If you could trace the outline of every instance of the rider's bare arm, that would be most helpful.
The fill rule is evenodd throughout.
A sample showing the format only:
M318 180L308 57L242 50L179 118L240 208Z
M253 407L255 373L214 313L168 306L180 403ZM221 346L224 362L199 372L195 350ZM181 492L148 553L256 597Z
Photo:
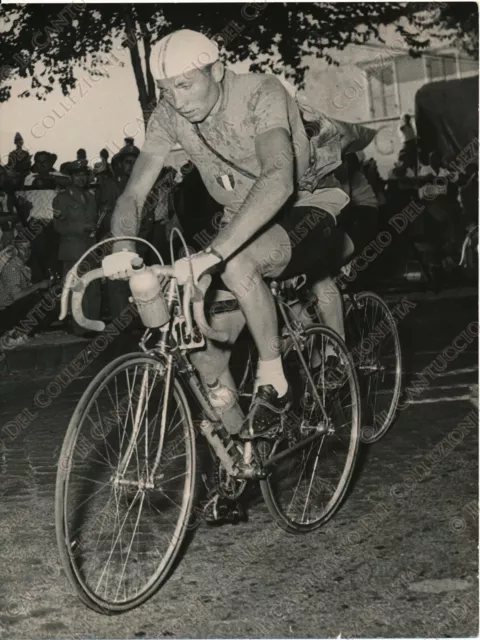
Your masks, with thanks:
M138 157L133 168L132 173L124 192L117 200L112 218L111 231L114 236L137 236L140 228L143 205L164 164L164 158L153 154L142 151ZM135 250L134 243L125 241L115 242L115 251L125 248Z
M143 205L162 169L166 158L176 142L175 138L169 127L164 105L160 102L151 115L148 125L144 144L133 168L132 173L124 192L118 199L112 216L111 231L114 236L120 236L124 235L137 236L140 228ZM135 242L115 242L115 251L126 248L135 252Z
M241 209L226 228L220 232L212 245L221 255L224 259L228 258L244 245L263 227L275 216L294 190L294 155L289 132L284 127L276 127L258 135L255 140L256 152L260 167L260 175L247 196Z

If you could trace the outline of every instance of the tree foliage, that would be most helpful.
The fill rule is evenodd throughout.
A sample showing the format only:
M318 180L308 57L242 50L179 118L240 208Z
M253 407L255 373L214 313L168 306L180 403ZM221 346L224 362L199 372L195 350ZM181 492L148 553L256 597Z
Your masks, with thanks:
M66 96L77 86L79 68L94 77L107 75L110 65L131 63L135 77L140 105L146 122L156 101L155 86L149 64L150 47L170 31L181 28L191 28L203 31L223 46L227 60L233 62L252 59L251 71L270 69L277 73L282 72L302 88L306 69L305 54L324 58L333 64L329 49L343 49L351 43L361 44L373 39L382 42L382 26L394 24L397 32L415 55L431 45L430 32L441 33L442 37L462 43L470 53L476 52L478 40L477 7L476 3L293 3L250 2L243 4L230 3L160 4L153 3L131 4L87 4L45 5L31 4L3 5L0 9L0 32L3 38L0 53L0 102L8 100L12 93L12 79L28 78L30 86L20 96L45 99L57 84Z

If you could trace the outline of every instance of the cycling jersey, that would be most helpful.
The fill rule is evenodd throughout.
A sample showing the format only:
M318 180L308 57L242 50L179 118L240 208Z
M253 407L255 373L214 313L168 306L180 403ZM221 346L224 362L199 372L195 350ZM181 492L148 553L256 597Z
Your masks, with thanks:
M281 82L273 75L238 74L226 69L223 83L224 93L220 108L199 125L200 132L213 149L242 169L256 176L260 175L260 167L255 148L255 139L257 135L278 127L286 129L291 136L295 157L295 175L302 177L310 164L310 146L296 102L285 89ZM212 197L224 207L224 221L228 222L241 208L255 181L254 177L247 177L224 162L203 142L197 133L194 125L176 111L162 98L150 118L142 151L166 158L173 146L178 142L199 170L205 185ZM294 206L318 206L335 217L349 199L338 187L318 189L313 193L299 191Z

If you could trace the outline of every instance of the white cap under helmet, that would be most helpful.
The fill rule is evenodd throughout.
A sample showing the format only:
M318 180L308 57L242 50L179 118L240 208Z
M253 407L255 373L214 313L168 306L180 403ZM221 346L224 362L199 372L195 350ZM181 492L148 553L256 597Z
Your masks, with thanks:
M192 71L214 63L219 57L218 45L201 33L187 29L182 29L174 32L163 38L152 47L150 61L152 75L157 80L162 80L182 75L188 76Z

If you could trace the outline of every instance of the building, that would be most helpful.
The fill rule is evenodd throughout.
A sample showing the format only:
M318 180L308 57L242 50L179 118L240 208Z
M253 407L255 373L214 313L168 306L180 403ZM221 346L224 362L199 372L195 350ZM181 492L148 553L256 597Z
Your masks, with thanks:
M402 47L388 49L385 45L369 44L365 45L351 45L342 52L335 54L335 64L327 65L325 61L315 59L309 60L309 69L305 76L306 86L302 92L311 104L332 117L351 122L360 122L377 129L378 133L374 141L366 151L366 156L375 158L381 175L385 177L397 159L402 142L398 130L402 114L407 113L414 115L415 95L418 89L428 82L478 75L478 62L463 56L453 49L434 50L414 58Z

